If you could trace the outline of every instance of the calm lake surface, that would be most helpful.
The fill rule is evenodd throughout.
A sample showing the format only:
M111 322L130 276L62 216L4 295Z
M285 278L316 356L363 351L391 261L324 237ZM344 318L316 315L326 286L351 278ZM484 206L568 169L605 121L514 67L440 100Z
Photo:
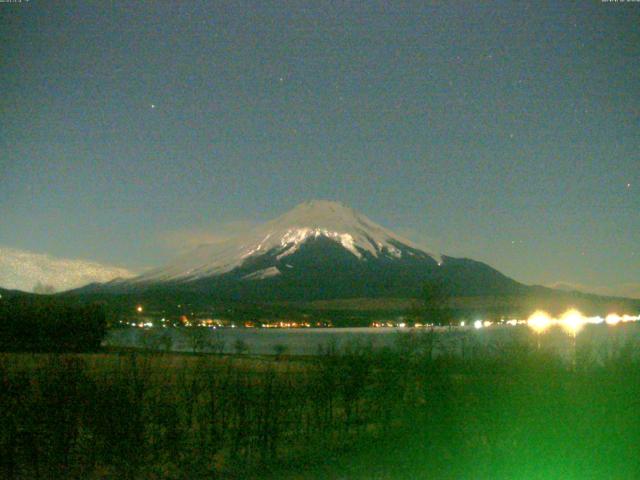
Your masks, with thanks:
M574 340L559 327L555 327L537 337L526 325L510 326L499 325L480 329L469 327L435 327L432 332L427 328L336 328L300 329L228 328L209 329L201 327L183 328L123 328L109 331L103 343L107 346L164 349L181 352L191 352L198 343L197 350L224 353L236 353L240 341L246 348L246 353L261 355L274 354L279 349L289 355L313 355L328 347L344 350L354 345L370 345L374 348L392 347L403 341L412 340L433 344L433 354L473 355L475 351L487 351L487 347L496 351L508 349L519 343L525 342L532 346L555 351L563 356L572 355L574 350ZM575 340L575 348L595 358L611 355L626 345L635 345L636 350L640 345L640 325L635 322L610 326L605 324L585 326Z

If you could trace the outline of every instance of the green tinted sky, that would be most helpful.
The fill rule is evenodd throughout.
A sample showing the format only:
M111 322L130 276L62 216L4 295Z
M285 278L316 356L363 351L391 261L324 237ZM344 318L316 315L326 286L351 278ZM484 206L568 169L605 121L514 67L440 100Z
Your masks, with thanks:
M487 262L520 281L540 283L563 281L593 286L640 282L640 136L638 131L640 110L640 3L562 2L103 2L51 2L0 3L0 216L0 245L119 264L136 269L163 263L182 239L220 236L242 224L267 220L310 198L340 200L384 225L444 253L467 256Z

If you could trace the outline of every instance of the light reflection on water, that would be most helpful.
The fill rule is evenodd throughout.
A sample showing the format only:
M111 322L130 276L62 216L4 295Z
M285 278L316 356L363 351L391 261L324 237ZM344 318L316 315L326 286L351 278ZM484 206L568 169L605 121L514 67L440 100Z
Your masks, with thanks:
M340 350L352 345L370 346L374 348L393 347L410 336L421 342L423 346L432 340L434 356L445 354L471 356L485 352L499 352L519 344L525 344L531 347L555 352L563 356L573 355L574 347L572 339L559 327L553 327L538 337L525 325L512 326L494 326L482 329L437 327L432 330L425 328L344 328L288 329L232 328L205 329L200 327L184 328L158 328L148 329L132 328L113 330L108 333L104 343L109 346L151 348L163 348L158 340L163 336L169 337L171 350L185 352L193 351L192 335L196 329L205 339L205 351L221 351L232 354L238 341L242 341L247 347L247 354L272 355L280 347L289 355L315 355L320 349L330 346ZM631 341L640 346L640 326L637 322L612 326L604 324L586 326L577 337L575 349L595 359L610 355L624 345Z

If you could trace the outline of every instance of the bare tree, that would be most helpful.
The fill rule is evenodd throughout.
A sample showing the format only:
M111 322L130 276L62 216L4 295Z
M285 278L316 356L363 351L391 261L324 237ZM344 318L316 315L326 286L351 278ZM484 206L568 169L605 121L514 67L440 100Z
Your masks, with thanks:
M241 339L236 339L233 346L235 353L239 355L245 354L249 349L249 345L243 340Z
M282 344L277 344L273 346L273 350L276 357L276 360L281 360L284 354L287 352L288 348L286 345Z
M208 328L204 327L185 327L183 330L183 335L185 335L191 349L193 353L200 353L204 351L210 347L211 342L211 338L210 333Z
M424 303L424 317L428 323L440 325L451 325L453 318L453 312L450 305L451 297L450 291L442 281L432 281L426 283L423 287L422 296Z
M220 331L216 329L213 333L211 341L211 347L214 352L218 354L223 354L225 349L226 343L225 339Z

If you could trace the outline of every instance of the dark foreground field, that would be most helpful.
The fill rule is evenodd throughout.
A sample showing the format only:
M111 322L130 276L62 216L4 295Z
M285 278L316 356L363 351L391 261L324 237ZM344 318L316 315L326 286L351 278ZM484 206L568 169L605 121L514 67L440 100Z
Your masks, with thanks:
M534 342L517 342L481 351L468 358L430 358L429 335L401 337L395 348L373 351L360 344L340 353L329 351L308 359L228 357L205 355L110 353L87 355L47 355L7 354L0 356L0 449L2 478L163 479L232 478L315 479L333 478L356 479L640 479L640 363L635 345L619 346L603 363L591 361L589 355L579 351L575 362L565 363L551 353L536 350Z

